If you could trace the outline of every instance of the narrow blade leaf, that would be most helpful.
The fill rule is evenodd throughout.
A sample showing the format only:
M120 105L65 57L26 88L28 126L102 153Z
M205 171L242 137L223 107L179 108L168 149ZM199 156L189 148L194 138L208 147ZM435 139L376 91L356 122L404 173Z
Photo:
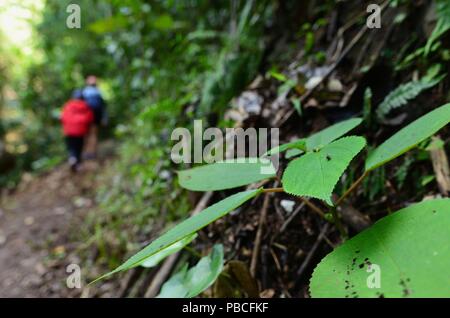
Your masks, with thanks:
M276 173L275 169L269 159L249 158L242 158L216 163L178 172L179 182L182 187L194 191L214 191L234 188L250 184L269 178L274 177Z
M353 118L333 125L321 131L314 134L307 138L300 139L287 143L281 145L273 148L266 152L264 155L272 155L283 152L289 150L295 149L295 155L300 154L307 151L312 151L316 149L324 146L328 144L333 141L338 139L362 123L362 118Z
M431 136L450 122L450 104L446 104L426 114L405 127L384 142L369 155L366 161L366 171L370 171L398 157L414 147L427 138Z
M283 144L273 148L266 152L263 156L268 156L280 153L286 151L290 149L296 149L300 151L300 152L305 151L306 151L306 139L299 139L297 140Z
M187 236L171 245L170 245L158 252L140 262L139 265L146 268L150 268L155 266L162 260L168 256L177 252L184 248L187 245L191 242L198 236L195 232L194 234L190 235Z
M155 240L143 249L128 259L128 260L111 272L104 275L94 281L94 282L118 272L130 269L139 265L146 259L175 243L197 232L204 227L227 214L254 197L261 193L263 189L257 189L237 193L208 207L198 214L183 221Z
M312 151L317 148L322 147L343 136L350 131L356 127L361 124L362 120L361 118L353 118L333 125L308 137L306 141L306 146L308 151Z

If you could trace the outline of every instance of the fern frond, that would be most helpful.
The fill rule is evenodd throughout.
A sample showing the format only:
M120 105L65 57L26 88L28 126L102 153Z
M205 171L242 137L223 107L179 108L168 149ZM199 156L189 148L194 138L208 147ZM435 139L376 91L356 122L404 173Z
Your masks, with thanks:
M430 68L427 74L419 80L406 83L399 86L388 94L383 101L378 107L376 112L377 116L380 121L385 121L385 116L395 109L405 105L411 100L415 98L422 92L434 86L440 82L446 75L436 75L440 72L440 67L435 66Z
M430 53L432 45L444 34L450 29L450 1L446 0L436 0L436 13L438 17L437 23L425 46L424 55L426 56Z

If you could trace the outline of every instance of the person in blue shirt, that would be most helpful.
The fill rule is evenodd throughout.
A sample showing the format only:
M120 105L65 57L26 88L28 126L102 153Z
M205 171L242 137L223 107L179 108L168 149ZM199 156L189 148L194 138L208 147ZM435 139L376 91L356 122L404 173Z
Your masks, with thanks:
M86 87L82 90L83 98L88 105L91 109L94 115L94 121L92 126L90 130L85 151L85 159L93 159L97 157L98 138L99 130L100 126L104 126L107 124L106 105L101 93L97 86L97 80L96 76L91 75L86 78Z

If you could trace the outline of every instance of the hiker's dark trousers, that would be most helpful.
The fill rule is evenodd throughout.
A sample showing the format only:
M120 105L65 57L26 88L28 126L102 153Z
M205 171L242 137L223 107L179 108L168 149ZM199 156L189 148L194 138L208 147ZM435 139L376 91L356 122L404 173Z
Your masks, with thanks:
M66 136L65 138L67 149L69 153L69 156L72 157L76 158L77 162L78 163L82 162L81 161L84 142L84 137L78 137Z

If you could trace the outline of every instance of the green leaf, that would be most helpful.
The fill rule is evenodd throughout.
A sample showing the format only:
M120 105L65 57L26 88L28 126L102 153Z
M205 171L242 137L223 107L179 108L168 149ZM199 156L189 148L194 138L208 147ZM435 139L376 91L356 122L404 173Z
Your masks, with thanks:
M166 14L164 14L160 16L153 20L153 25L156 29L161 30L168 30L174 27L174 23L175 24L171 16Z
M422 177L422 178L420 183L422 187L423 187L427 186L430 182L434 181L435 177L435 175L429 175Z
M399 131L383 143L368 156L365 167L366 171L370 171L396 158L414 147L427 138L431 136L450 122L450 104L447 104L432 111L421 117Z
M177 252L184 248L187 245L191 242L197 237L197 233L193 233L195 234L189 235L179 241L174 243L175 244L170 245L158 252L149 257L144 259L139 265L143 267L150 268L155 266L162 260L168 256Z
M187 273L188 268L188 264L185 264L181 269L181 270L174 275L166 282L164 284L161 289L160 293L156 298L185 298L189 292L187 284L185 284Z
M361 124L362 120L361 118L353 118L333 125L321 131L314 134L307 138L306 145L308 151L312 151L317 148L322 147L341 137L356 127Z
M127 18L121 15L115 15L117 16L112 16L104 19L98 20L88 26L89 30L93 32L98 34L102 34L116 31L120 29L125 27L127 23Z
M306 139L297 139L297 140L287 143L278 146L273 148L266 152L263 156L268 156L283 152L290 149L297 149L301 152L306 151Z
M150 257L179 241L197 232L204 227L234 210L242 204L256 196L262 192L262 189L257 189L237 193L225 199L218 202L202 211L198 214L183 221L155 240L143 249L128 259L128 260L111 272L104 275L94 281L95 282L106 277L118 272L130 269L137 266Z
M302 116L303 112L302 110L302 106L301 102L299 98L292 98L291 101L295 110L296 110L299 116Z
M361 118L353 118L333 125L321 131L314 134L307 138L298 139L293 141L273 148L266 152L264 156L277 154L288 150L295 149L291 154L290 152L290 157L300 154L303 152L315 150L317 148L322 147L337 139L341 137L354 128L361 124L362 120Z
M250 184L269 178L274 177L276 173L275 169L269 160L264 158L243 158L239 159L234 159L195 168L178 172L179 184L184 188L194 191L213 191L234 188Z
M297 159L290 162L284 173L282 180L283 186L285 191L293 195L314 197L323 200L332 206L331 196L333 189L341 176L351 161L364 147L366 143L364 138L353 136L345 137L325 146L318 151L308 153Z
M450 6L448 1L438 1L437 8L436 12L438 17L438 20L435 27L426 44L424 48L424 56L428 56L428 54L432 51L431 48L436 41L450 29Z
M310 284L310 290L312 297L450 297L450 238L449 234L450 222L450 199L436 199L422 202L405 208L382 219L368 229L349 240L325 257L315 269ZM376 283L376 273L380 273L380 288L368 288L378 286L367 283ZM369 268L369 264L376 265Z
M278 81L285 82L289 79L284 75L285 74L280 73L275 70L271 70L270 72L269 70L269 75L278 80Z
M222 245L220 244L214 246L210 255L204 257L193 267L188 270L186 265L176 274L172 277L163 285L160 294L156 297L161 298L191 298L196 296L213 284L220 274L223 268L224 258Z
M302 154L305 152L301 150L296 148L292 148L294 149L289 149L286 151L285 158L288 159L289 159Z

